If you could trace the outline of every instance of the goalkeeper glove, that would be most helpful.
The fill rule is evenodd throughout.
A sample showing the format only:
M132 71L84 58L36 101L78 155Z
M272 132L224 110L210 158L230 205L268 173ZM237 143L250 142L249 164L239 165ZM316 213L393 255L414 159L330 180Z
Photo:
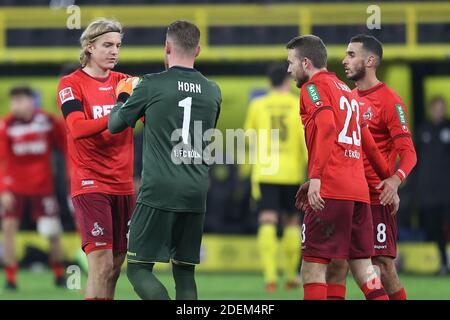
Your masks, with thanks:
M131 77L129 78L121 79L118 84L116 90L117 101L122 101L124 104L132 93L137 84L139 83L140 79L139 77Z

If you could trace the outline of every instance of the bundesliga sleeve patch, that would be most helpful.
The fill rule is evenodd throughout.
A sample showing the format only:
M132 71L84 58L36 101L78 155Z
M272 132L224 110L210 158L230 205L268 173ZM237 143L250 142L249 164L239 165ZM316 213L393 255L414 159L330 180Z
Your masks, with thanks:
M407 124L407 120L406 117L405 112L404 112L401 104L395 104L400 122L400 124L404 125Z
M62 89L59 93L60 101L61 99L61 104L64 104L66 101L73 100L75 99L72 91L71 87L69 87Z
M321 99L316 87L314 84L311 84L306 87L306 88L310 98L312 102L316 104L318 107L322 106L322 102L320 101Z

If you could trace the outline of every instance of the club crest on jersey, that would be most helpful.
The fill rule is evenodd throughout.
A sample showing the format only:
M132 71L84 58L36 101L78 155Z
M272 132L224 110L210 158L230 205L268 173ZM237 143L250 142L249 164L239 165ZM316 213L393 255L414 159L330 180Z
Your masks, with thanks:
M407 133L409 132L409 130L407 126L405 125L403 125L402 128L403 131Z
M363 115L363 119L366 120L372 120L373 116L374 115L371 107L369 106L367 110Z
M69 87L62 89L59 93L60 101L61 99L61 104L65 103L66 101L73 100L75 99L72 91L71 87Z
M104 234L104 228L101 227L98 222L95 222L92 231L91 229L91 234L95 237L99 236Z

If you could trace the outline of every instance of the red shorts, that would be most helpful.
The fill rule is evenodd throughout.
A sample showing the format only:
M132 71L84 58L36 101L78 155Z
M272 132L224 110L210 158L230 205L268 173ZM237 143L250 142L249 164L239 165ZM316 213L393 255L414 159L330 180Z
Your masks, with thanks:
M302 252L305 257L313 257L329 259L349 259L368 258L373 255L373 242L372 219L369 205L365 203L345 200L325 199L325 208L321 211L309 213L305 214L302 229Z
M15 218L19 220L22 220L25 212L28 208L31 212L32 219L35 223L40 217L50 217L54 216L59 217L59 210L57 201L55 195L35 195L37 196L14 194L14 205L13 209L9 211L3 210L1 216L9 218Z
M87 253L99 249L111 248L115 252L127 252L127 240L128 226L135 204L135 195L112 195L101 193L88 193L75 196L72 199L79 230L82 240L82 249ZM88 251L85 247L89 245Z
M374 242L374 246L375 256L389 256L395 258L397 254L396 241L397 243L397 223L396 216L392 216L391 212L392 210L390 206L376 205L371 205L372 216L373 220Z

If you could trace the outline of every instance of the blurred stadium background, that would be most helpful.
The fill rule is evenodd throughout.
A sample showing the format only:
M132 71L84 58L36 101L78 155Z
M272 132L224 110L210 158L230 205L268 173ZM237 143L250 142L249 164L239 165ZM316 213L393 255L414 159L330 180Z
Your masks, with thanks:
M191 20L200 27L202 52L196 68L218 82L222 90L223 102L219 128L242 128L250 99L266 90L269 84L265 74L269 63L286 60L285 43L295 35L312 33L322 37L329 50L329 69L345 79L341 63L349 37L359 33L373 34L384 43L385 56L379 77L400 94L408 107L409 121L417 139L417 128L427 119L427 105L434 96L443 96L450 106L450 5L448 1L423 2L389 1L370 3L354 1L186 0L97 0L0 0L0 115L5 115L9 108L9 89L17 85L29 85L36 91L36 106L60 116L56 101L56 88L60 76L78 65L80 29L68 29L68 24L73 23L74 5L80 6L81 28L97 17L117 18L126 29L117 70L135 75L161 71L163 67L163 44L166 25L177 19ZM217 165L211 169L211 185L202 251L202 262L198 269L200 299L299 299L302 290L264 294L256 244L257 215L250 194L249 168L245 166ZM438 278L432 276L441 269L437 247L426 234L417 194L417 180L413 175L401 189L401 206L399 214L399 253L397 264L410 297L418 299L450 299L450 277ZM63 291L51 288L51 272L46 270L47 242L36 233L30 219L24 219L17 242L19 263L24 268L19 275L20 290L16 293L0 292L0 299L80 299L81 291ZM67 194L64 165L60 155L54 154L56 183L65 232L63 240L67 265L81 263L78 253L80 242L66 198ZM371 3L381 7L381 29L368 30L366 23L369 16L367 9ZM130 299L137 298L127 280L121 276L117 298ZM136 177L140 170L140 131L136 129ZM349 288L349 298L362 299L362 294L354 287ZM440 176L450 180L450 162ZM446 237L450 240L450 226L447 218ZM167 284L171 281L168 273L162 275ZM0 273L0 286L5 277ZM0 241L0 258L2 254L2 245Z

